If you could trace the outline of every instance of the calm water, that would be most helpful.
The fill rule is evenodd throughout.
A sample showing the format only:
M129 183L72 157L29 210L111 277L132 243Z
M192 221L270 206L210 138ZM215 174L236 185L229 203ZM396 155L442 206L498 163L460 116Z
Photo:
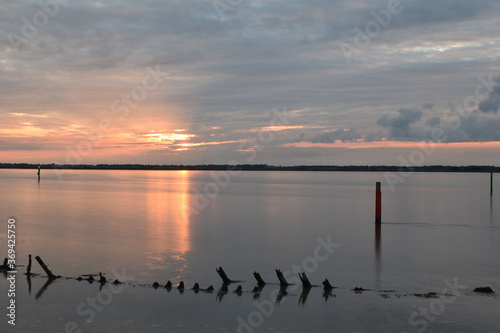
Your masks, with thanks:
M500 301L497 296L485 296L471 292L477 286L489 286L500 292L500 177L496 176L496 196L490 201L488 174L415 173L391 192L382 173L280 172L242 172L227 179L219 173L183 171L73 171L65 173L61 182L53 170L42 170L42 181L37 183L35 170L0 170L0 240L4 258L6 251L7 218L16 218L17 256L19 264L27 264L28 254L41 256L55 274L71 277L102 272L110 279L114 278L112 271L125 272L130 278L125 285L111 293L107 284L99 294L99 284L60 279L43 289L46 277L32 278L30 285L22 273L17 276L17 324L14 331L64 332L67 322L73 322L84 332L233 332L240 328L240 332L416 332L424 327L426 332L496 332ZM275 268L284 271L306 271L312 284L320 284L326 277L337 288L326 301L321 288L312 288L306 296L299 285L290 286L281 301L277 300L277 284L267 285L258 296L250 292L256 285L251 272L258 271L266 282L277 283ZM446 281L464 286L450 302L416 297L414 293L441 292L448 286ZM154 281L165 284L168 279L176 286L182 280L189 289L197 282L204 288L214 285L214 293L157 289L150 287ZM383 186L383 225L379 231L374 226L374 187L378 180ZM229 285L229 294L217 295L222 283L215 270L221 265L231 279L244 281ZM6 278L0 280L1 307L8 306ZM101 301L94 312L85 302L98 295ZM411 314L422 309L431 309L429 317ZM2 314L1 330L12 329ZM355 287L371 289L360 294L350 291ZM232 292L239 283L245 292L239 295ZM34 262L32 271L44 275L39 265ZM286 276L294 283L298 276L293 272ZM332 243L327 252L321 243ZM213 179L219 176L219 186Z

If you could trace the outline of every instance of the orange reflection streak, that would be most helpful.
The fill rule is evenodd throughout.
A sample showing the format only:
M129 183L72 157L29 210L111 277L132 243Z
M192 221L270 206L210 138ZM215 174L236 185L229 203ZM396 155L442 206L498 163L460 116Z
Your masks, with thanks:
M170 267L178 271L182 271L185 265L185 254L190 251L191 247L189 217L188 213L189 205L189 171L159 172L154 172L147 194L147 208L149 224L148 231L149 236L148 267L151 269L156 269ZM172 264L172 259L176 263Z
M180 232L179 231L180 241L180 252L185 253L189 251L191 247L190 241L189 218L188 212L189 210L189 171L183 170L178 172L180 177L180 181L181 181L179 185L180 189L180 205L178 206L179 214L179 220L178 220Z

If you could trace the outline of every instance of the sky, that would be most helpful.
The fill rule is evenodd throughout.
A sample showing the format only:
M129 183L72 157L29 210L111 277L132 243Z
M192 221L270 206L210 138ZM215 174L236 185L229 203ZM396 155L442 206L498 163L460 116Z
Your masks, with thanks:
M495 0L265 0L192 0L146 1L0 0L0 162L16 162L70 164L125 163L158 164L228 164L319 165L500 165L500 3Z

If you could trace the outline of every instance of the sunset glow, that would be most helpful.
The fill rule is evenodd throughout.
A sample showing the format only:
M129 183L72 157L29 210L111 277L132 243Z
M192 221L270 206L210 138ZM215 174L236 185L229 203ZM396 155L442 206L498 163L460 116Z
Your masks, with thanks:
M153 133L151 134L147 134L143 136L145 137L145 141L150 142L157 142L165 144L172 144L178 141L184 141L188 140L193 137L197 136L193 134L188 134L170 133L166 134L158 133ZM140 140L144 140L144 139L138 139Z
M387 6L370 1L295 3L286 11L270 2L244 4L222 20L212 2L149 2L128 4L126 11L123 2L66 3L31 37L22 36L25 19L33 18L32 5L23 1L6 3L0 28L5 38L1 52L0 162L11 163L100 164L222 164L230 162L280 165L372 163L393 164L408 150L434 142L437 149L425 163L500 164L500 159L491 153L500 143L500 68L497 61L500 50L499 24L496 13L500 5L494 2L410 2L402 5L402 12L366 35L369 40L361 44L364 28L378 22L372 15Z

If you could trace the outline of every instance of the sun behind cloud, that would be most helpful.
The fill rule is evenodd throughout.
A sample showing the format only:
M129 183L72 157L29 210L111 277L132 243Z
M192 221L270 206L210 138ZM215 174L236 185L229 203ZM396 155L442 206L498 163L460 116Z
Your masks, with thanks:
M187 141L196 136L195 134L191 134L181 133L185 131L184 129L180 130L174 130L173 132L167 133L160 131L156 131L152 130L150 134L146 134L138 141L144 142L159 143L169 145L179 143L179 141Z

